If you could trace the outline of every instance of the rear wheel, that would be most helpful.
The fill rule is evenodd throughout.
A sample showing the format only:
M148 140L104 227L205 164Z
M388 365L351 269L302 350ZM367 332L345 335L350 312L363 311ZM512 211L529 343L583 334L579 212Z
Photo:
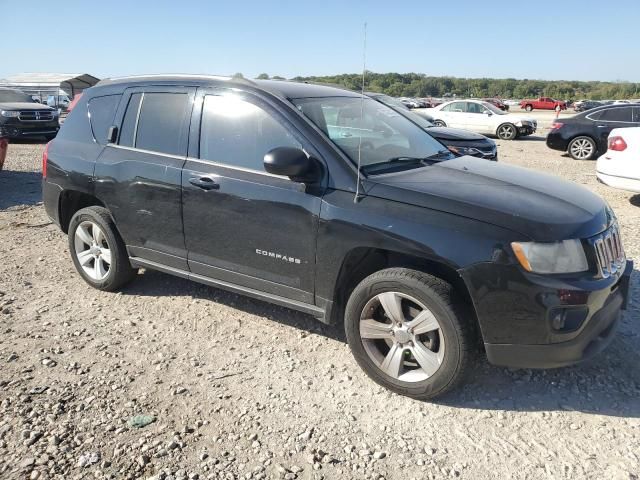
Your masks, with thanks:
M75 267L85 281L93 287L100 290L113 291L123 286L134 278L137 271L131 267L124 243L120 237L109 213L104 207L93 206L82 209L75 213L69 224L68 237L70 250Z
M592 138L584 136L580 136L575 138L569 143L568 150L569 155L574 159L579 160L587 160L592 159L595 155L597 149L595 142Z
M445 127L447 126L445 122L441 120L434 120L433 123L435 126L440 127Z
M518 133L517 129L514 124L506 123L499 126L496 132L496 134L500 139L505 140L511 140L515 139Z
M472 360L474 332L465 308L457 299L452 286L440 279L418 271L401 268L391 268L376 273L366 278L356 287L349 299L345 313L345 330L349 345L357 362L374 381L394 392L420 399L429 399L443 394L460 384Z

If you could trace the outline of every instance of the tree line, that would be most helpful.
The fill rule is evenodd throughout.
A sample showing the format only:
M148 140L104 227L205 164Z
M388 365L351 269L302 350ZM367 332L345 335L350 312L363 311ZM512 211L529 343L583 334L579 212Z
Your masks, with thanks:
M590 99L594 100L613 99L640 99L640 83L624 82L574 81L555 81L507 78L507 79L438 77L415 73L383 73L365 72L365 90L384 93L396 97L442 97L447 96L476 97L495 97L519 99L546 96L567 100ZM324 76L295 77L291 80L335 84L354 90L360 90L362 83L362 73ZM257 78L266 79L270 78L283 79L277 76L271 77L263 73Z

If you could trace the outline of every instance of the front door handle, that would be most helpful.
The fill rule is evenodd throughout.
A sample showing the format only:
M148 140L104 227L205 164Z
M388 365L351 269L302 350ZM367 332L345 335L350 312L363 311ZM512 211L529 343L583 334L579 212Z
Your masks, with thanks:
M195 186L204 190L216 190L220 188L220 185L217 183L210 177L202 176L204 177L193 177L189 179L189 183Z

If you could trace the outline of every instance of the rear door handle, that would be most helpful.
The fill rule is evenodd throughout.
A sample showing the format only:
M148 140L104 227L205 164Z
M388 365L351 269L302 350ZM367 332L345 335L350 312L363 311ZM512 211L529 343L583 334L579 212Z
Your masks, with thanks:
M211 177L201 176L203 177L193 177L189 179L189 183L195 186L204 190L216 190L220 188L220 185L214 181Z

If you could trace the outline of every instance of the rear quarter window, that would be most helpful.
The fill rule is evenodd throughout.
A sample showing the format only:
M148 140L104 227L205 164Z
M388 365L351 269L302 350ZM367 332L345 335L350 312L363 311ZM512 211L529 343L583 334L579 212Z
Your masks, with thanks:
M67 140L77 142L93 143L93 135L90 124L87 103L87 99L83 96L79 101L75 108L71 111L63 123L59 132L56 137L56 141L61 140Z
M107 142L107 134L109 129L113 124L114 118L121 96L121 94L97 97L95 97L89 100L88 107L89 116L93 135L96 141L104 146Z

